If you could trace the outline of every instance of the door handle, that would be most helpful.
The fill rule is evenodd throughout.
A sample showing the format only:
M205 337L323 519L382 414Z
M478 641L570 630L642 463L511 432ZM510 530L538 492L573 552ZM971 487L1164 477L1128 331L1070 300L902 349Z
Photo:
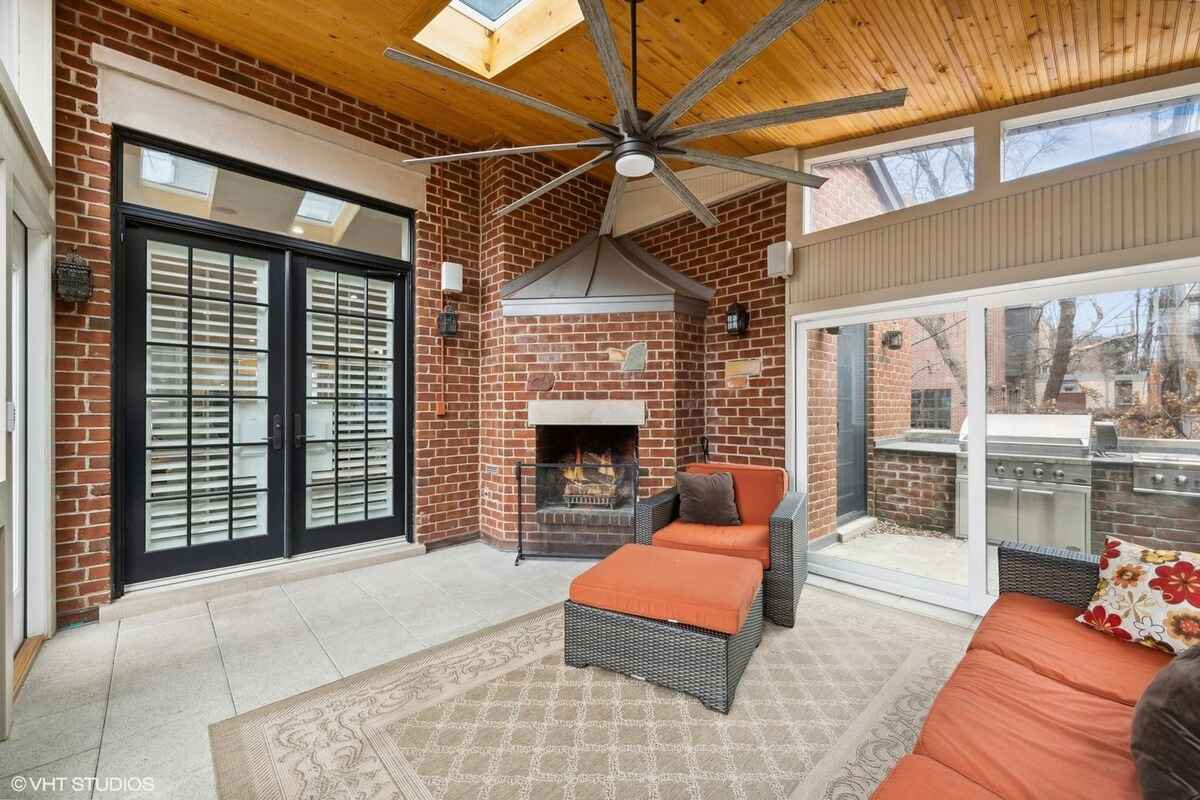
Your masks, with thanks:
M306 442L306 436L302 431L302 418L301 414L297 413L293 417L294 446L297 450L303 448Z
M273 449L278 450L283 447L283 428L281 415L275 414L272 419L272 424L271 443Z

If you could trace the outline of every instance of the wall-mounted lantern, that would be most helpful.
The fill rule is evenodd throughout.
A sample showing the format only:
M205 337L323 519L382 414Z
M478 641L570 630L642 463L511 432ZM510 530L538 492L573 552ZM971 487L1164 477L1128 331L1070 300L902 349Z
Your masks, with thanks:
M882 343L885 348L893 351L902 349L903 345L903 338L902 331L898 330L889 330L882 333Z
M725 324L726 332L731 335L741 336L747 333L750 316L748 309L741 304L735 302L728 307L725 316Z
M437 329L438 335L446 338L458 336L459 331L459 315L455 306L453 303L448 303L437 317Z
M78 248L74 247L70 253L56 263L54 273L54 280L56 296L60 299L67 302L83 302L89 300L93 293L93 278L91 268L78 252Z

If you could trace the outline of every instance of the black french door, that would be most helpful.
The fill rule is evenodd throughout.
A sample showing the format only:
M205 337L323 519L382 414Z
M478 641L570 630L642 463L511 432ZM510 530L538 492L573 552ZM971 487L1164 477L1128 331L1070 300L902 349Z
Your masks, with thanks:
M403 273L311 258L274 246L133 220L126 222L124 244L124 322L118 351L123 377L119 398L123 584L134 583L406 534L407 486L400 480L411 421L405 396L407 295Z
M404 281L396 272L373 270L316 257L298 256L292 261L292 374L298 377L290 383L292 426L290 483L293 548L298 553L334 546L402 535L405 531L402 442L407 403L403 403L405 359L401 357Z

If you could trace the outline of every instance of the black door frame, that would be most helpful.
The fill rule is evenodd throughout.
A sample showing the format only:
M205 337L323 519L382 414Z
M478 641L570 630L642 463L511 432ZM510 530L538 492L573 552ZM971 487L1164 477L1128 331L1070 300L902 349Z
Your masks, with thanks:
M404 420L396 420L395 434L403 440L398 448L402 462L394 466L403 495L395 500L404 502L405 538L412 542L415 520L414 486L416 289L415 284L416 222L414 210L314 181L130 129L114 126L111 147L112 204L111 219L112 334L111 417L112 440L110 557L113 600L122 596L125 588L126 530L128 517L122 501L128 478L118 466L126 460L125 427L116 399L124 396L131 373L123 352L129 348L127 322L131 309L125 270L126 250L123 232L129 224L138 222L200 236L210 236L248 245L280 249L288 253L322 258L403 276L403 316L395 321L402 334L397 362L397 380L402 382ZM294 188L315 192L408 219L408 261L358 252L223 223L171 213L126 202L123 193L123 145L129 143L146 146ZM290 519L285 516L284 556L291 556ZM290 403L284 416L284 442L292 440ZM287 286L291 285L290 264L285 264Z

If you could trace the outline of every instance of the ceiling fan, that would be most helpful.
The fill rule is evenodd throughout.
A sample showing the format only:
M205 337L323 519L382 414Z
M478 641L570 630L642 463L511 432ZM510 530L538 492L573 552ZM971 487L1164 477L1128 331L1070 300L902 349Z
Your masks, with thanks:
M606 203L600 233L610 235L627 179L654 174L705 226L716 226L717 218L664 161L668 157L816 188L826 182L823 177L748 159L723 155L687 146L687 141L754 129L900 106L906 101L906 88L766 111L726 119L675 127L675 123L704 97L820 5L823 0L784 0L654 114L637 107L638 64L637 5L644 0L629 0L631 29L631 76L627 79L603 0L578 0L618 111L613 124L602 123L550 103L446 67L395 48L385 49L388 58L511 100L590 129L601 137L576 142L521 146L411 159L405 163L437 163L502 156L574 150L600 150L599 154L496 212L500 215L511 213L550 191L608 161L615 160L616 175Z

